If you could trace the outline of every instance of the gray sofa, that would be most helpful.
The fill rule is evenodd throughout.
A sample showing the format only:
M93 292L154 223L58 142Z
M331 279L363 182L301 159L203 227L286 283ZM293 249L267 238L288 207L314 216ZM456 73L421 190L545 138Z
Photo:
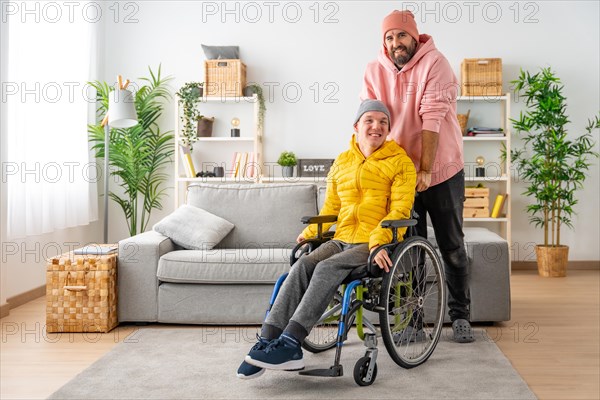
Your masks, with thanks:
M325 190L312 184L271 184L227 185L198 184L188 187L187 204L201 208L234 224L234 229L211 250L188 250L178 247L167 237L153 231L146 232L119 242L118 269L118 316L120 322L151 322L193 324L257 324L262 322L274 282L283 273L289 269L289 254L297 236L303 228L299 218L306 215L316 215ZM467 251L471 261L470 291L472 300L471 315L473 321L505 321L510 319L509 255L507 242L485 228L465 229Z

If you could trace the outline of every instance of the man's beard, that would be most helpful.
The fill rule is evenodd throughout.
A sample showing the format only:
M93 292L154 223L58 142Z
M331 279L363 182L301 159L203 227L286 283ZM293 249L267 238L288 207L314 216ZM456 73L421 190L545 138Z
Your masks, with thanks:
M408 63L412 58L416 52L416 41L413 40L410 47L399 46L395 48L393 48L390 57L396 66L401 67ZM396 50L401 49L407 54L402 54L398 56L394 56Z

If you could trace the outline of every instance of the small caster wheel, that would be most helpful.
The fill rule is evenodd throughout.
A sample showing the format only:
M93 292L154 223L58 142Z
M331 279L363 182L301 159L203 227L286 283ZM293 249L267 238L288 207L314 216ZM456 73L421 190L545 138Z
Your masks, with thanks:
M377 375L377 365L375 362L371 376L367 378L367 372L371 361L370 357L365 356L359 359L355 365L353 374L355 382L360 386L368 386L372 384L375 380Z

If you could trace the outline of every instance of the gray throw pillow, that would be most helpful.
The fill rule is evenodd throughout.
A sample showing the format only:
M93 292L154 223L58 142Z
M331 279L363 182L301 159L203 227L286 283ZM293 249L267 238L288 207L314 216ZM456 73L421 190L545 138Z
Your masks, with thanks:
M153 226L153 230L163 235L168 237L175 243L187 249L196 250L210 250L215 246L234 228L233 224L226 220L210 213L200 208L188 205L183 205Z
M213 46L201 45L207 60L224 59L240 59L239 54L239 46Z

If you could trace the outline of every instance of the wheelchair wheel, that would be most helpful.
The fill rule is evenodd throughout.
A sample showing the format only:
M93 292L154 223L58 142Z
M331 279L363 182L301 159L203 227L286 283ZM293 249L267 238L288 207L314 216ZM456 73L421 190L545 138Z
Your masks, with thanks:
M327 309L323 315L313 328L309 334L302 343L302 347L308 351L314 353L319 353L334 348L337 342L337 338L339 321L342 309L342 293L338 290L334 296ZM355 317L355 312L358 307L357 305L349 310L350 317L349 322L346 326L346 335L353 324Z
M393 263L389 273L384 275L380 297L380 304L385 309L379 313L383 341L390 356L397 364L405 368L412 368L425 362L433 352L441 335L446 303L445 282L442 264L435 250L427 240L421 237L410 237L400 244L393 253L391 258Z
M368 386L372 384L375 380L377 375L377 365L375 362L371 376L367 376L368 369L372 359L366 356L359 359L355 365L353 374L355 382L360 386Z

